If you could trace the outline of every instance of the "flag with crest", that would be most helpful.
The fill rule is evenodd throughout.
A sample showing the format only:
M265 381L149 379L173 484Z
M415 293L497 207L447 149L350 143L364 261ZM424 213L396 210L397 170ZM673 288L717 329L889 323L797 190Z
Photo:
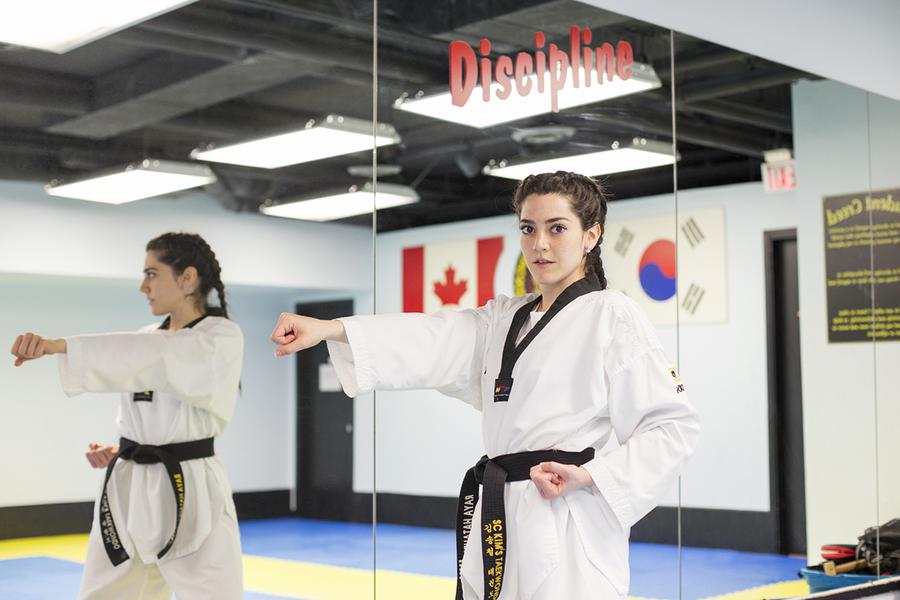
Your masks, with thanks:
M404 248L402 254L403 290L403 312L422 312L429 313L445 308L475 308L481 306L494 297L494 281L496 269L503 247L503 237L487 238L436 243Z

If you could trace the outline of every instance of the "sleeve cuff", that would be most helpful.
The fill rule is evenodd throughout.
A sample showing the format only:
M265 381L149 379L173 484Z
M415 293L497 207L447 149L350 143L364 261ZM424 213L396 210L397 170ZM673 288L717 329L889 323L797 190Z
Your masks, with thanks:
M365 336L361 330L361 326L354 317L340 319L345 329L349 344L333 341L326 342L329 354L335 367L340 382L345 393L352 398L363 392L371 391L374 387L373 369L368 348L365 342Z
M602 462L604 457L600 456L591 460L583 465L594 481L593 493L602 497L609 505L623 529L629 529L635 522L633 509L625 491Z
M83 393L85 391L84 382L84 371L83 348L81 342L78 338L65 338L67 348L66 353L58 355L58 367L61 384L65 394L70 397Z

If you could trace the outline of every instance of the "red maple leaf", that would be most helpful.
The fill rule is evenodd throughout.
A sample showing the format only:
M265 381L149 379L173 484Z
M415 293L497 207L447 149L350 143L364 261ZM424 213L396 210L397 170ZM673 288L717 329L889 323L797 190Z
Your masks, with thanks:
M455 278L456 272L451 265L444 271L445 277L444 283L439 281L434 282L434 292L439 298L443 305L453 304L457 305L467 289L467 280L464 279L457 282Z

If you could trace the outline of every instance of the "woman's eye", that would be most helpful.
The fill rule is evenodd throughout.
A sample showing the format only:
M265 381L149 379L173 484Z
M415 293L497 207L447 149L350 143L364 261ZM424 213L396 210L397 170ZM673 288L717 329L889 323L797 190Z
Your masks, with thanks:
M566 228L562 225L554 225L551 229L551 231L555 233L559 233L564 232Z
M527 235L528 234L532 233L533 229L531 226L524 226L520 228L520 229L522 233Z

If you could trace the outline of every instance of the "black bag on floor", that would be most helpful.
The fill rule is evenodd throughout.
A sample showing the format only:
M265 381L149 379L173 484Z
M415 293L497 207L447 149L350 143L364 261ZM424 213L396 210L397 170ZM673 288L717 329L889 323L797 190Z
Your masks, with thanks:
M859 537L859 543L857 547L857 557L865 560L873 571L877 569L880 573L900 574L900 519L893 519L878 528L873 527L866 529L863 535Z

